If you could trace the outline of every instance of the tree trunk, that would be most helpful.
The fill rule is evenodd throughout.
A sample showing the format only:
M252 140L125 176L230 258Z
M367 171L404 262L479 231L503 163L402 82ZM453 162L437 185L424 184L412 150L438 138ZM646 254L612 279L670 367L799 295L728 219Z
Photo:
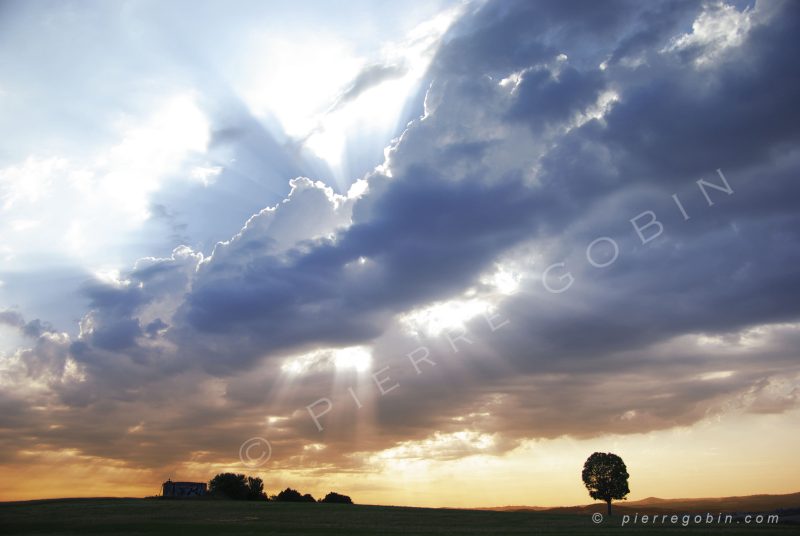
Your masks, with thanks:
M609 499L608 501L607 499L607 511L609 518L612 514L612 509L611 502L613 502Z

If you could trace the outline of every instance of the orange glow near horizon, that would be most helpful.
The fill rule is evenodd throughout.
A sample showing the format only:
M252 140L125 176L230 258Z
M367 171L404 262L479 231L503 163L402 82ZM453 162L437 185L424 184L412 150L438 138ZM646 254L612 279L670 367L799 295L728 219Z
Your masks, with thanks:
M502 456L477 455L451 460L385 457L367 472L330 472L320 475L311 470L269 471L269 463L256 470L220 464L174 468L169 474L163 470L130 468L119 462L82 456L74 451L25 453L17 464L0 466L4 484L0 494L2 501L73 497L141 497L159 494L161 482L167 478L206 481L219 471L244 472L262 477L269 495L291 486L319 498L330 491L349 494L356 503L429 507L485 507L515 505L555 506L592 503L580 481L580 469L586 457L595 450L616 452L623 457L631 474L629 499L710 497L796 493L800 470L795 462L799 411L779 415L748 415L700 422L690 427L640 434L582 440L565 438L527 442Z

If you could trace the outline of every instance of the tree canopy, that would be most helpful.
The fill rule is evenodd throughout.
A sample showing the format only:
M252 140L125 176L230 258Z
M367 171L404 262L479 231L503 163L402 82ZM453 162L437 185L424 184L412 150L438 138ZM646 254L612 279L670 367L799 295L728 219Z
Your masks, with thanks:
M309 494L302 495L300 492L291 488L287 488L280 492L275 498L276 501L285 502L316 502L316 500Z
M594 452L585 462L582 473L582 479L592 499L605 501L608 506L608 515L611 515L611 500L624 500L629 492L628 480L629 476L624 462L618 455L611 453Z
M209 482L209 492L213 497L234 500L272 500L282 502L296 502L317 503L316 499L310 494L302 494L293 488L287 488L276 495L268 497L264 491L264 485L261 478L248 476L243 474L227 473L219 473ZM334 492L329 492L319 503L329 503L352 504L351 497Z
M209 484L209 493L215 497L233 500L267 500L267 496L264 492L263 482L261 478L247 476L243 474L225 473L220 473L213 478Z
M264 491L264 487L262 479L258 477L253 477L247 476L247 483L248 490L247 499L250 500L267 500L267 496Z

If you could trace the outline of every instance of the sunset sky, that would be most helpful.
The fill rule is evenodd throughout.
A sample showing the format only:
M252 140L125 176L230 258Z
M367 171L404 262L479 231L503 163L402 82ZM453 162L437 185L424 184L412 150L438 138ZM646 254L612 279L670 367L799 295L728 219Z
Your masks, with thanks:
M319 497L334 489L361 503L425 506L561 505L591 502L579 476L584 460L594 451L619 453L631 473L631 499L800 492L800 181L800 4L792 1L725 2L547 1L294 2L0 1L0 479L0 500L79 496L141 496L157 494L164 479L206 481L223 470L261 476L269 494L290 486Z

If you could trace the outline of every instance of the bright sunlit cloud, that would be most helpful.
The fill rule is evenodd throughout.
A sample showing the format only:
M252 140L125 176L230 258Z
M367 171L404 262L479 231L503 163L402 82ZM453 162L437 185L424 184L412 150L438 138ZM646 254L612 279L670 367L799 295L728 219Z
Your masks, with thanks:
M361 346L355 346L334 351L333 360L334 364L337 370L354 370L357 372L366 372L371 368L372 362L372 355L368 348Z
M445 332L461 328L471 319L487 313L491 304L481 299L464 299L436 303L426 307L420 308L404 314L399 317L400 322L411 332L420 332L430 336L436 336Z
M521 273L512 270L501 264L497 264L495 271L490 274L484 275L481 279L481 283L489 286L501 294L508 295L516 293L520 287Z
M354 78L365 61L357 56L351 45L334 37L310 36L294 40L260 35L251 37L254 53L248 57L243 71L249 73L243 82L243 97L250 109L260 117L271 115L277 118L285 133L292 138L301 139L309 135L317 126L318 118L330 105L338 89Z
M243 96L249 107L262 118L274 117L294 143L299 143L329 164L339 184L348 184L357 177L347 177L344 161L349 151L361 141L391 136L397 128L405 101L417 87L432 58L437 42L462 10L461 6L446 10L411 30L402 41L385 43L372 57L359 53L352 44L332 35L316 34L290 40L258 35L252 38L253 48L259 52L252 55L245 69ZM389 73L370 80L366 74L377 70Z
M698 55L694 62L696 66L701 67L707 66L721 55L726 49L740 45L744 40L752 25L752 18L753 12L748 7L740 11L734 6L718 2L708 4L703 12L693 23L691 32L675 37L668 46L663 49L664 52L680 51L693 48L704 49L702 54Z
M210 137L209 121L191 91L171 96L146 119L122 116L115 122L118 138L114 144L99 150L87 159L70 159L65 156L54 157L31 155L22 162L0 169L0 225L2 245L12 250L60 249L60 254L103 264L103 246L120 234L137 229L150 217L150 196L169 180L182 177L208 183L222 170L219 166L198 165L190 170L183 166L205 153ZM36 213L36 220L29 217Z
M471 430L463 430L449 433L436 432L428 438L418 441L408 441L375 454L375 460L389 461L408 459L433 460L444 460L486 453L495 445L495 439L491 434L481 433Z
M286 359L281 367L282 371L290 375L299 375L311 372L336 371L353 371L361 373L370 370L373 361L370 349L365 346L355 346L335 349L323 349Z

